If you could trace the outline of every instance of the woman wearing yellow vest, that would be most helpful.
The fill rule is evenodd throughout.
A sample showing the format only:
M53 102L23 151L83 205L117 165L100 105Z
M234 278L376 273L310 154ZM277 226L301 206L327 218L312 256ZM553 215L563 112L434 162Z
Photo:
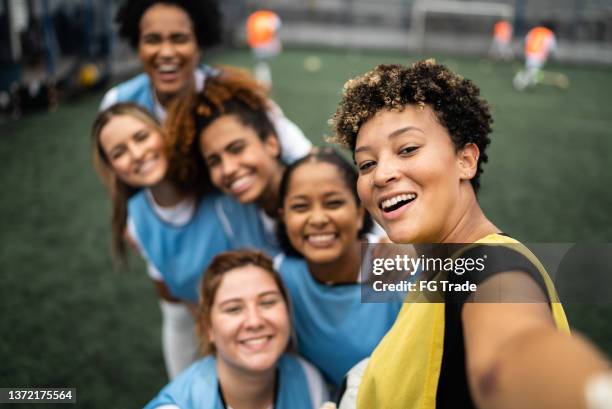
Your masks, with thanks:
M551 281L537 259L523 245L505 235L486 216L476 200L482 166L486 161L492 120L487 103L480 98L478 86L429 59L406 67L398 65L379 65L373 70L346 83L340 105L332 120L336 140L352 150L359 171L358 192L363 203L394 243L475 243L477 247L496 246L496 258L480 278L477 288L460 301L405 303L394 326L372 354L358 389L357 407L361 409L472 408L586 408L585 388L589 379L609 370L609 363L587 342L570 334L566 318ZM495 303L477 302L493 288L498 297ZM516 297L526 296L530 302L519 303Z

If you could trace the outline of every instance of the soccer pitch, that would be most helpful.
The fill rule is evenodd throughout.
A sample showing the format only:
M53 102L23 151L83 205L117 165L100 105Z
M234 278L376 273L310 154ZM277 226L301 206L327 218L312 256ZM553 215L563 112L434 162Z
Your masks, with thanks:
M52 113L33 114L19 121L0 125L1 240L0 333L0 387L76 387L78 407L139 407L152 398L166 382L160 342L160 320L155 293L141 261L133 256L126 271L113 271L110 255L109 201L91 166L89 130L102 94L94 94L64 105ZM612 242L612 159L612 113L608 92L612 87L612 70L551 65L547 69L564 73L572 83L567 91L545 85L523 94L512 89L512 77L519 63L491 63L475 59L433 56L479 85L483 95L490 103L495 121L488 163L483 174L480 201L489 218L505 232L524 242ZM381 63L411 63L420 57L400 54L310 50L287 50L271 63L274 83L273 98L316 144L323 144L323 136L330 133L327 121L336 108L344 81ZM565 305L572 326L584 332L612 356L612 300L609 306ZM245 66L253 64L249 53L242 50L211 55L207 61ZM319 70L305 69L304 60L313 56L321 62Z

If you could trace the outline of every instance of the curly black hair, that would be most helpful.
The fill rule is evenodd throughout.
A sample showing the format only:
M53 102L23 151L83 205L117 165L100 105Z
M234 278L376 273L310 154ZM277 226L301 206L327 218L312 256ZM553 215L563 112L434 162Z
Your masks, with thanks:
M222 17L216 0L126 0L119 8L116 15L115 20L119 25L119 36L127 40L134 49L138 48L140 33L140 22L143 15L150 7L156 4L166 4L176 6L184 10L189 16L192 22L198 45L200 49L208 48L216 45L221 42L222 32Z
M283 209L292 174L305 163L327 163L335 166L338 172L341 176L341 180L350 191L357 205L361 204L357 191L357 179L358 175L356 169L332 147L326 147L322 148L315 148L307 155L301 158L288 166L283 175L280 186L279 192L280 202L279 207ZM277 237L280 245L285 254L291 256L302 256L292 245L286 232L286 225L282 220L278 220L276 231ZM364 215L362 227L358 233L358 238L364 238L366 234L372 231L374 224L370 214L366 211Z
M415 63L408 67L400 65L378 65L372 71L348 81L344 86L342 99L335 113L330 120L334 133L331 140L344 146L354 152L358 133L361 126L382 110L402 110L406 105L429 106L433 109L437 119L448 131L456 149L460 149L471 143L476 144L480 151L476 174L470 181L475 192L479 190L483 163L489 161L485 151L490 142L491 125L493 121L487 102L480 97L480 90L473 82L453 72L443 65L437 63L433 60L423 60Z

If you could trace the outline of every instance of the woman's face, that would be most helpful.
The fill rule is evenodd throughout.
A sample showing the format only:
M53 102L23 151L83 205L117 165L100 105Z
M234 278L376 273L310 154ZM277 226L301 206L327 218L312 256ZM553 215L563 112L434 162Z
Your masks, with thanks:
M429 105L422 109L409 104L403 111L381 111L363 125L356 136L355 160L359 169L358 192L363 204L386 232L392 241L400 243L428 242L433 243L444 241L459 220L461 213L460 209L466 192L465 185L474 175L471 168L467 169L463 161L462 151L457 152L445 127L440 124Z
M163 103L179 95L186 93L194 84L194 72L199 61L200 55L192 21L187 13L180 7L168 4L157 3L146 10L140 21L140 36L138 49L139 57L143 64L145 71L148 75L159 99Z
M294 170L290 178L282 211L282 216L286 227L286 231L292 246L310 262L323 263L336 261L349 251L358 238L358 233L363 225L364 209L357 205L355 198L345 183L343 177L334 164L320 162L306 162Z
M262 141L253 128L243 125L236 115L224 115L213 121L200 135L200 151L208 167L212 183L225 193L234 197L242 203L248 203L256 201L269 190L273 188L272 183L278 171L278 157L280 150L277 139L272 135Z
M290 324L288 308L276 283L270 274L258 266L248 265L226 272L216 292L211 310L211 324L208 333L210 342L215 345L219 362L232 368L248 372L260 372L272 369L287 347L290 335Z
M129 185L136 188L153 186L162 181L168 169L168 162L165 150L164 140L158 130L143 122L139 119L129 115L118 115L110 119L100 132L99 142L108 160L110 166L120 180Z

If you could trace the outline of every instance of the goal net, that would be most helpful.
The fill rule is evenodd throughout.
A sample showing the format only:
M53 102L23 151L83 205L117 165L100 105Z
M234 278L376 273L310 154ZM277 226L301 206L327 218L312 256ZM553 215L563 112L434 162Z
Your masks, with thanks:
M436 32L440 30L447 33L460 34L472 34L480 28L480 35L484 32L491 33L494 21L503 19L508 20L512 25L515 15L515 10L513 5L506 3L487 1L432 0L415 0L412 9L410 32L412 40L418 48L424 49L426 34Z

